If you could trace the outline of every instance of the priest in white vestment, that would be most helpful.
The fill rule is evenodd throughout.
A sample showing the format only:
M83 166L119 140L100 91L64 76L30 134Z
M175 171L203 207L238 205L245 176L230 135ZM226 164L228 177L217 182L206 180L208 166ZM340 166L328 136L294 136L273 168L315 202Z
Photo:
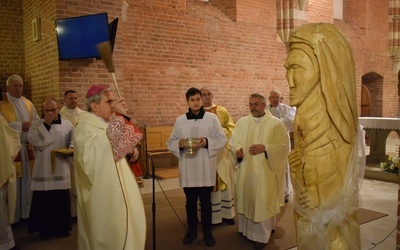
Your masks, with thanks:
M234 192L233 172L234 166L234 157L230 150L228 142L225 147L220 151L217 157L217 180L213 192L211 193L212 211L212 224L218 224L224 221L230 225L234 225L235 221L234 219L236 212ZM210 88L206 87L199 89L202 93L203 108L207 111L216 114L220 122L225 134L229 140L235 125L229 113L225 107L213 103L213 93Z
M74 90L67 90L64 94L64 102L65 106L62 107L59 112L62 118L67 120L71 122L74 128L75 128L78 122L80 114L86 112L78 107L78 93ZM70 165L71 173L71 187L70 191L71 205L71 216L76 218L77 202L77 197L75 180L74 167L73 157L69 155L68 160Z
M3 94L3 102L0 106L0 110L3 115L11 127L20 133L20 141L22 145L20 152L15 161L17 180L17 193L15 217L14 223L19 222L20 218L25 219L29 217L31 198L30 182L31 176L31 169L33 166L34 160L33 149L28 143L28 131L33 121L38 120L39 117L35 108L31 101L22 96L23 88L23 79L18 75L14 74L9 77L6 82L7 86L7 93Z
M74 127L77 125L79 119L79 115L84 112L87 112L78 107L78 102L77 100L78 96L76 91L74 90L67 90L64 94L64 100L65 106L62 107L59 112L62 118L68 120L72 123Z
M146 225L144 208L140 192L133 173L124 156L115 158L112 143L113 133L119 131L114 129L125 124L114 124L112 119L115 119L114 110L121 112L126 106L124 99L115 99L113 94L105 85L93 85L86 94L86 104L89 112L83 113L80 117L79 122L75 129L74 142L74 155L78 205L78 249L84 250L88 249L105 250L111 249L144 250L146 235ZM119 133L122 142L122 137L130 137L123 133Z
M0 156L0 212L0 249L12 249L16 248L13 236L11 225L14 220L16 197L16 173L14 164L14 160L18 153L21 147L18 131L11 128L4 117L0 114Z
M280 91L276 90L271 90L268 98L269 102L266 107L270 111L272 115L280 119L285 125L287 129L289 137L291 132L293 132L293 128L294 120L296 113L296 108L285 104L281 103L281 95ZM291 187L290 170L289 163L287 163L285 174L285 202L289 202L289 196L291 192ZM289 152L291 148L290 146Z
M284 203L284 179L285 171L289 149L289 140L286 128L282 121L272 115L266 108L266 102L265 97L259 94L252 94L249 99L249 106L251 114L238 120L234 129L229 143L232 151L236 154L237 162L235 177L235 187L237 203L238 223L238 232L253 242L254 249L261 249L265 247L269 240L276 223L276 216L280 213L281 207Z

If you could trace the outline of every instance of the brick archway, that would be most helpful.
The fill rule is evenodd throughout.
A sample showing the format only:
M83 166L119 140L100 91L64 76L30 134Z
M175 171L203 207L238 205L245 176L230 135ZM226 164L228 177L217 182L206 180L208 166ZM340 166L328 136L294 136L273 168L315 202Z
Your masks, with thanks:
M382 117L383 111L383 105L382 107L383 99L383 80L384 82L383 76L377 73L372 71L362 76L362 84L366 87L370 94L371 100L370 106L371 104L370 115L372 117Z

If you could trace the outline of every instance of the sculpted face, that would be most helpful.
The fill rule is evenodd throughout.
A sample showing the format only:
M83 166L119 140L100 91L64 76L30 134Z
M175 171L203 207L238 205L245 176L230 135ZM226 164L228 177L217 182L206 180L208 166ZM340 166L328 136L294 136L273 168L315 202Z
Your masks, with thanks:
M300 106L319 82L320 73L317 61L315 56L310 48L298 49L300 48L294 48L296 49L291 49L286 60L285 67L287 71L286 76L289 84L290 90L290 106ZM305 48L309 46L304 45Z

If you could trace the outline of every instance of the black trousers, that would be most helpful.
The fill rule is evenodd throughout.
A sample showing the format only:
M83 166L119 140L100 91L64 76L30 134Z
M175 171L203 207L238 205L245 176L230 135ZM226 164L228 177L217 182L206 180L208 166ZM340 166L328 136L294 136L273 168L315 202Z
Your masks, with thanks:
M183 188L186 198L186 206L187 220L188 226L190 231L197 231L198 218L197 215L197 203L198 199L200 200L201 212L201 219L203 230L202 232L211 231L212 218L211 197L211 193L214 187L187 187Z
M69 190L68 189L64 190L35 191L33 193L31 206L30 213L30 217L28 223L28 232L31 233L39 231L42 236L46 236L57 235L61 234L66 233L72 229L71 211L70 202L70 197Z

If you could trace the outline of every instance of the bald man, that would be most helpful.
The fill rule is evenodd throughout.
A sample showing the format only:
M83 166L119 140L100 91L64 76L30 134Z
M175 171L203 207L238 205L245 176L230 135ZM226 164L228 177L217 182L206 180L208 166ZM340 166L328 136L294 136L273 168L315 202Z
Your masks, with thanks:
M234 216L235 218L235 206L234 189L233 176L234 160L229 148L228 142L225 147L219 152L217 159L217 181L214 189L211 194L212 210L212 224L218 224L224 221L231 226L235 224ZM229 140L235 125L228 111L223 106L214 104L213 101L213 93L211 89L207 87L201 88L203 107L205 111L216 114L220 122L225 134Z

